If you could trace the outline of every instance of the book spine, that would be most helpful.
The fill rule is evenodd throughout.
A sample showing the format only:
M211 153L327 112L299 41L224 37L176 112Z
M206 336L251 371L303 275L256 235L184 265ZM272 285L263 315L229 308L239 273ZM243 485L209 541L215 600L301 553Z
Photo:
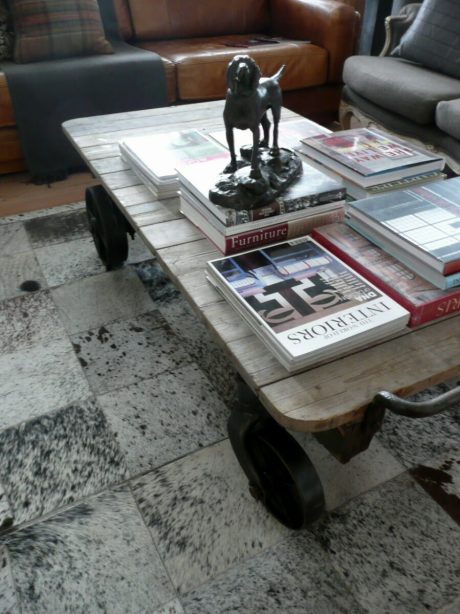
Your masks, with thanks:
M440 289L448 289L460 285L460 271L446 275L409 251L403 249L396 241L390 242L383 236L374 232L366 223L357 218L349 216L349 209L346 218L346 223L354 230L376 245L384 251L391 254L407 267Z
M281 210L280 203L277 201L273 201L273 202L265 206L257 208L236 213L235 224L243 223L251 221L257 221L269 217L280 214Z
M225 246L223 252L226 256L262 246L295 238L309 234L315 227L335 222L343 221L344 217L344 209L339 209L304 219L293 220L288 222L276 224L261 229L248 232L244 232L225 237Z
M236 211L231 217L225 214L216 216L228 227L234 226L246 223L255 222L269 218L305 209L309 209L322 204L327 204L344 199L346 194L345 189L337 189L322 193L306 196L284 201L282 197L265 206L251 210ZM209 209L215 216L216 212L215 206ZM208 203L203 203L206 207Z
M445 263L442 273L445 277L446 276L453 274L458 273L460 269L460 259L449 263Z
M455 287L460 286L460 272L458 272L444 277L444 284L442 288L443 289L451 289Z
M414 327L430 322L437 319L460 311L460 287L458 295L446 296L440 297L423 305L416 306L412 303L407 298L361 263L331 240L322 233L313 230L312 235L317 241L347 264L353 268L410 312L411 316L408 325Z

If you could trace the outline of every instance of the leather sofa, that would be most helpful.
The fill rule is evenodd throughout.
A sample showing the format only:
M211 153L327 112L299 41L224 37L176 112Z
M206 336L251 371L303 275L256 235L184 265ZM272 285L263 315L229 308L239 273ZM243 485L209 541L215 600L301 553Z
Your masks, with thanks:
M421 64L398 57L393 57L391 53L414 22L422 3L408 3L399 14L388 17L386 21L386 41L380 56L351 56L345 61L343 76L344 85L340 107L340 122L343 129L358 126L379 127L410 140L416 144L429 150L439 152L446 160L448 166L456 173L460 173L460 79L428 68Z
M231 0L205 0L192 3L188 0L114 0L122 39L131 44L159 54L165 66L169 104L178 104L223 98L226 90L226 68L231 58L238 53L250 53L267 76L275 72L283 64L287 65L282 82L284 105L306 116L318 119L336 114L340 100L342 68L345 60L355 50L361 18L355 8L363 5L361 0ZM24 169L19 136L15 124L14 113L5 76L0 71L0 174Z

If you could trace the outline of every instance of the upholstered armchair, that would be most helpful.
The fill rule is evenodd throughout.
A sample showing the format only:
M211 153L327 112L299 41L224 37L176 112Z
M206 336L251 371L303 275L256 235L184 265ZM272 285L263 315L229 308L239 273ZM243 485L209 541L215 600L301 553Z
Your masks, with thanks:
M375 126L412 140L419 145L442 154L451 168L456 172L460 172L460 6L456 0L427 0L423 3L408 3L398 15L388 17L386 21L386 41L380 56L352 56L345 61L343 75L344 86L340 107L340 121L343 128L355 126Z

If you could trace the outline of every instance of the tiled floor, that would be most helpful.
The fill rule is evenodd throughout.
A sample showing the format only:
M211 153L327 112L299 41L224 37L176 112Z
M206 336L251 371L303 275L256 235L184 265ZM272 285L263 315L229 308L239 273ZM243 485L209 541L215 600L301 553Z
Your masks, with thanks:
M293 533L279 524L249 494L246 481L225 435L229 408L235 401L236 380L232 369L138 239L132 245L128 264L118 271L106 272L99 262L86 228L82 203L47 211L0 219L0 526L0 614L33 613L184 614L362 614L436 612L446 614L460 613L460 410L418 422L390 416L368 450L342 466L310 436L296 435L316 465L325 489L328 512L307 530ZM38 282L39 289L30 293L20 289L25 280Z

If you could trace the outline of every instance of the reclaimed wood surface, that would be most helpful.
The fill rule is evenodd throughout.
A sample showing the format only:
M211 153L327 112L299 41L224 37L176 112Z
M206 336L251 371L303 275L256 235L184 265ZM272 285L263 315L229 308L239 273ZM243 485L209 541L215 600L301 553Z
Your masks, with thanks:
M302 431L322 431L361 419L367 406L378 391L388 390L405 396L460 373L460 315L411 331L405 330L391 339L345 357L316 366L295 375L289 374L252 332L242 319L223 299L205 277L206 261L222 255L179 211L179 198L158 201L119 157L118 141L129 136L196 128L206 131L222 130L223 101L197 104L71 120L63 124L66 134L133 226L156 256L163 267L190 302L250 387L254 390L273 417L286 428ZM294 113L283 109L282 122L299 117Z

